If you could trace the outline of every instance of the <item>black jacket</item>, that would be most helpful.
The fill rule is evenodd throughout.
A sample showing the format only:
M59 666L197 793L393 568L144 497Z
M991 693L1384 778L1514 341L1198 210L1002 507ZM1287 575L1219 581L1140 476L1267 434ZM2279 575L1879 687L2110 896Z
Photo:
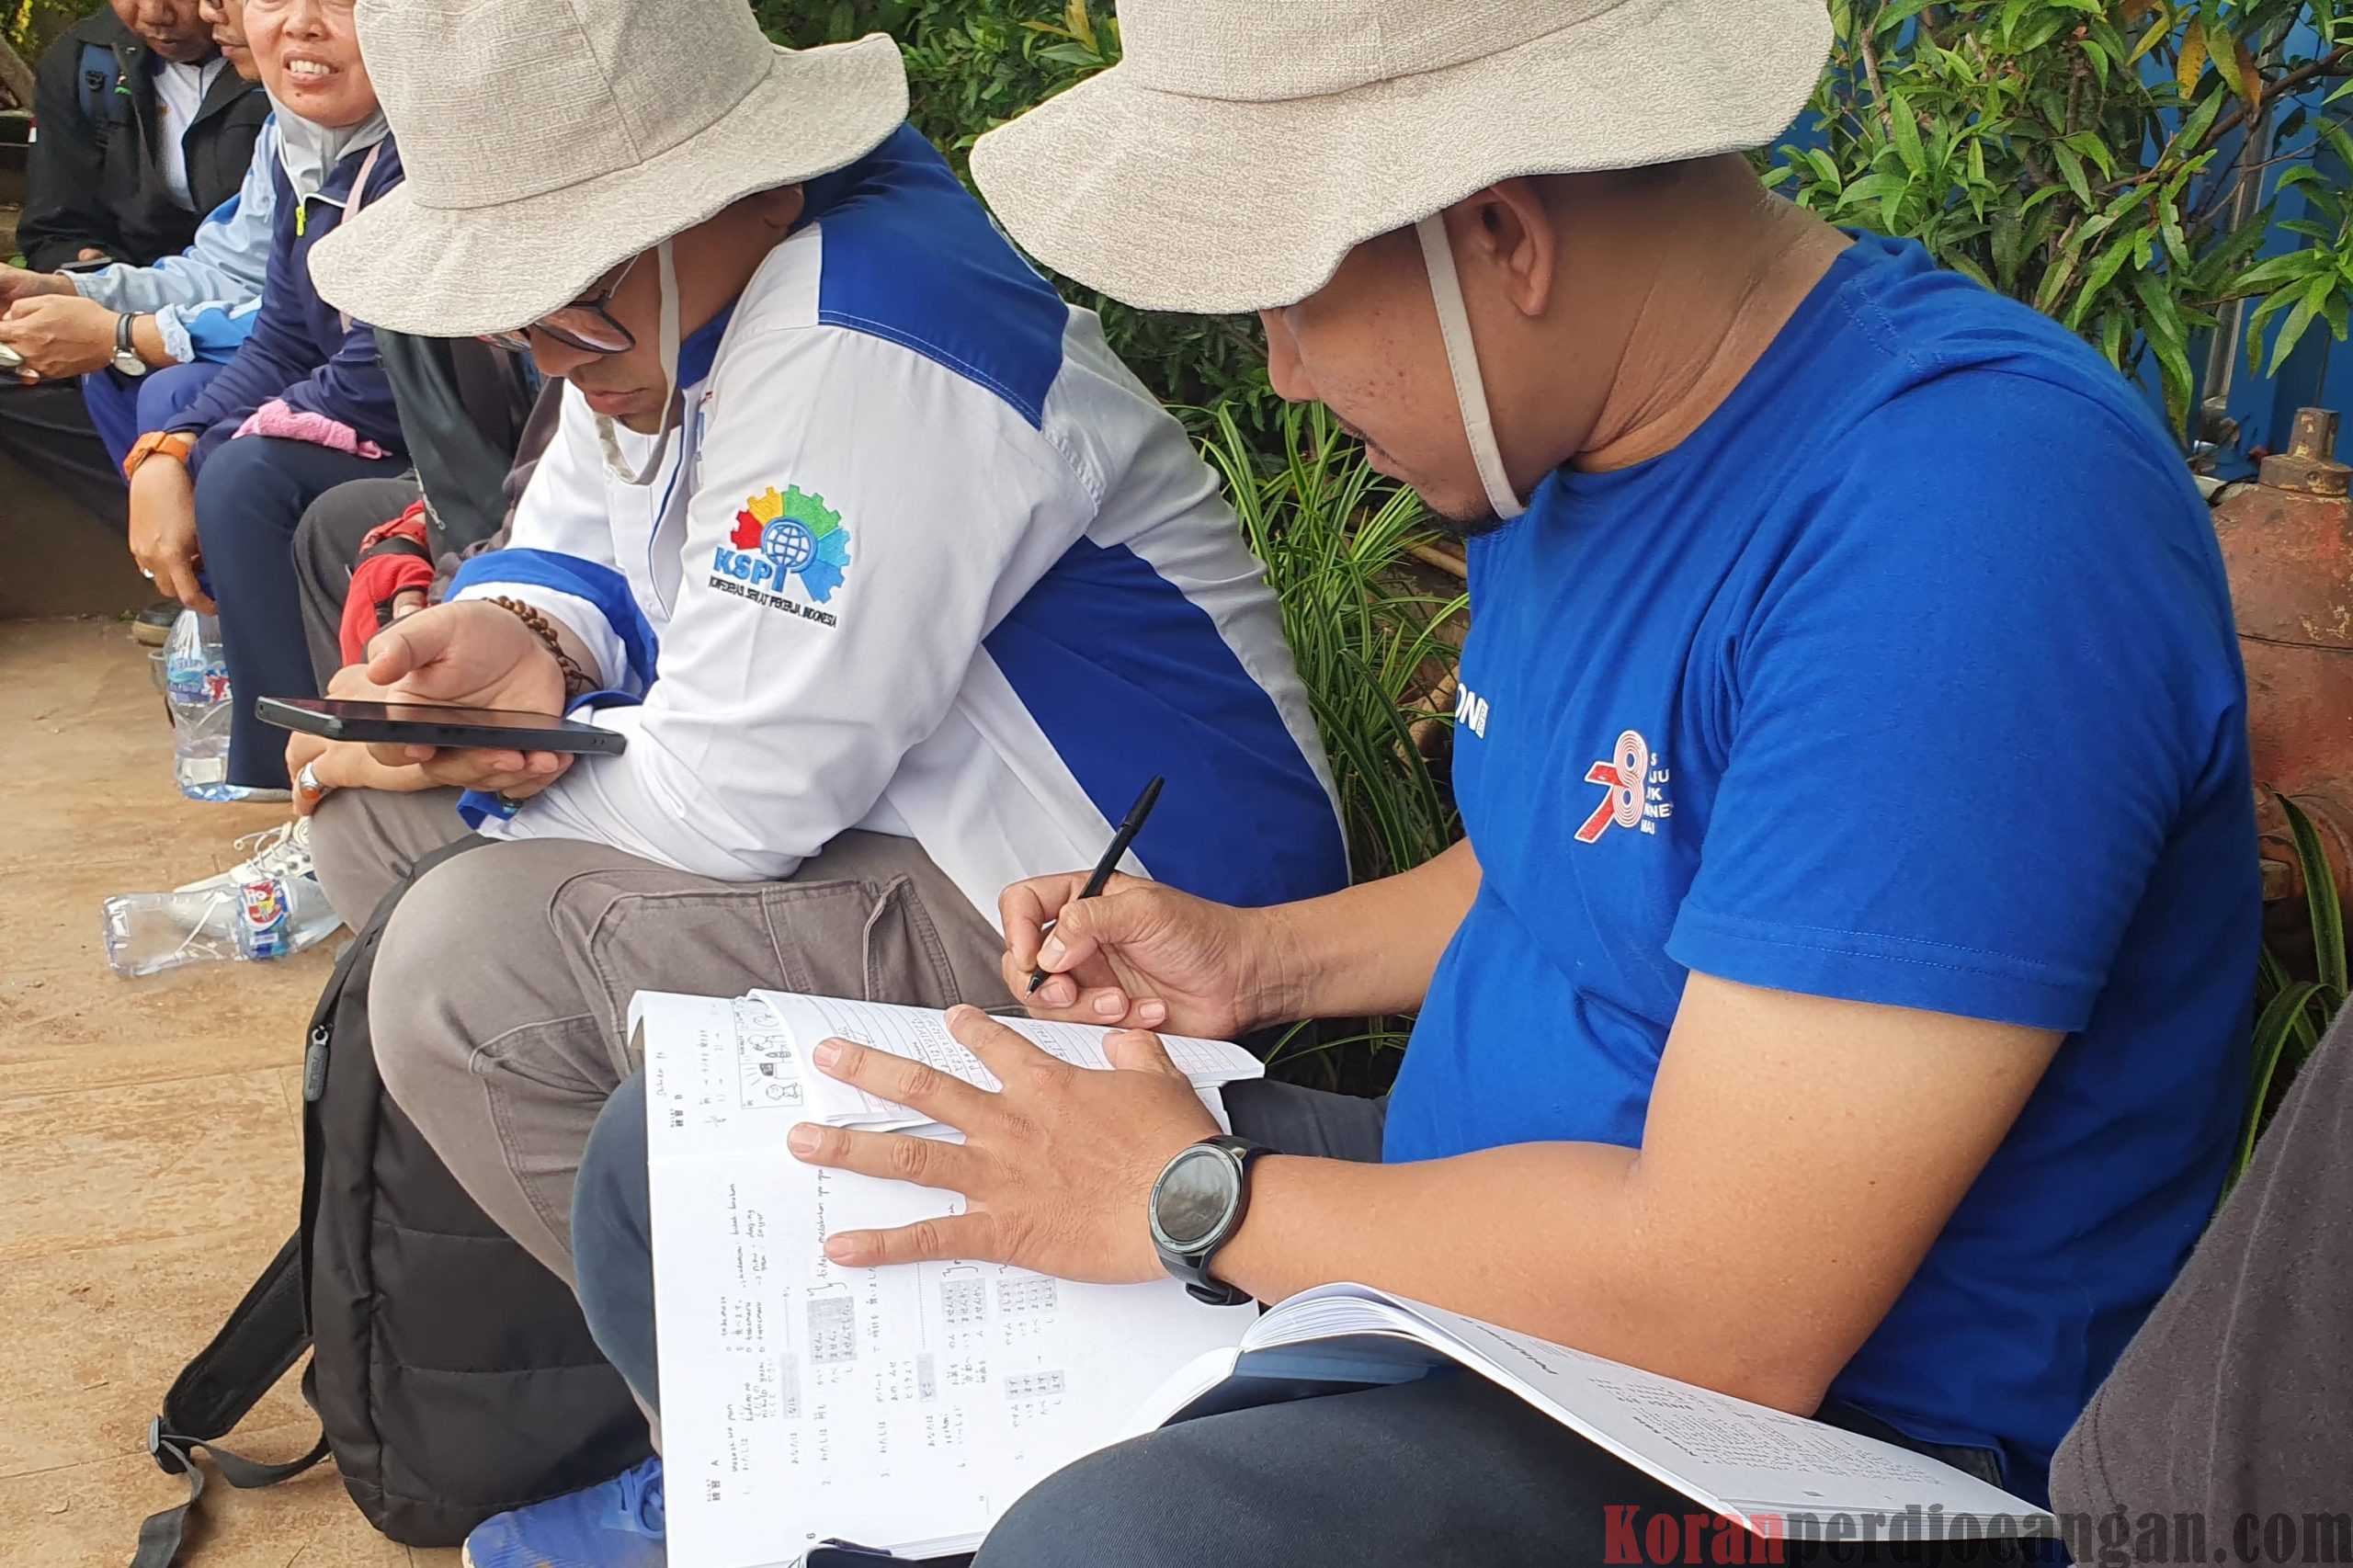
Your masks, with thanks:
M84 247L97 247L119 261L146 266L188 247L202 217L240 191L261 124L271 111L267 95L225 67L210 85L195 122L182 137L193 209L180 207L163 184L156 151L157 110L150 50L103 6L56 40L40 58L36 90L36 138L30 150L27 200L18 224L18 242L31 268L48 271L74 260ZM91 85L83 81L91 47L112 54L114 73Z
M548 440L552 423L538 412L553 400L541 394L523 358L476 340L420 337L378 330L374 337L397 412L404 443L426 501L431 557L465 553L505 529L521 489L513 477L519 469L526 476Z

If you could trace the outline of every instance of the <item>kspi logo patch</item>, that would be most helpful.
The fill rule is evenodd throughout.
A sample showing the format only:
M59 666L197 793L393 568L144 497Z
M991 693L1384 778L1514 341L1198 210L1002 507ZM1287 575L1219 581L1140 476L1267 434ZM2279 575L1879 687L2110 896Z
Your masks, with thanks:
M721 590L830 626L836 617L813 607L828 602L844 581L851 562L850 532L822 497L790 487L780 492L773 487L749 499L738 512L728 542L715 550L710 582ZM794 577L810 602L804 603L781 592Z

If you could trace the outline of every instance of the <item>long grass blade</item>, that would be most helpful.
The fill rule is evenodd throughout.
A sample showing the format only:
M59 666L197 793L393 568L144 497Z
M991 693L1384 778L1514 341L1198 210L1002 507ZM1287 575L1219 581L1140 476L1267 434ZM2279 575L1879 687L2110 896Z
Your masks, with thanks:
M2347 959L2342 913L2336 892L2334 871L2319 833L2306 814L2290 800L2283 795L2277 797L2292 833L2307 893L2315 953L2315 965L2320 983L2330 991L2334 1004L2340 1004L2348 996Z
M1325 409L1287 408L1278 421L1272 461L1265 434L1245 430L1230 406L1203 412L1204 456L1222 478L1245 538L1263 562L1328 761L1355 879L1362 881L1404 870L1446 849L1460 831L1449 790L1416 743L1416 724L1451 722L1451 697L1443 695L1462 632L1466 595L1432 592L1411 550L1429 530L1428 512L1413 491L1379 476ZM1339 1075L1343 1064L1374 1064L1401 1042L1407 1019L1369 1019L1327 1037L1297 1030L1281 1037L1269 1058L1287 1072Z
M2312 1026L2305 1010L2324 988L2315 982L2296 982L2280 990L2263 1009L2254 1028L2250 1096L2238 1150L2224 1188L2225 1197L2246 1168L2264 1122L2272 1086L2290 1038Z

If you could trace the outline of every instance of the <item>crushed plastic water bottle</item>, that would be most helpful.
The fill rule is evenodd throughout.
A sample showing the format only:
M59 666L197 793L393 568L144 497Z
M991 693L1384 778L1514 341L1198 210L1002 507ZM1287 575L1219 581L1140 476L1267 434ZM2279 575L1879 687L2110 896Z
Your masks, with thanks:
M331 933L340 923L313 878L267 878L199 890L119 895L105 901L103 928L107 962L119 975L139 977L193 961L222 960L266 960L295 952Z
M170 892L118 895L104 902L102 929L108 963L118 974L136 978L193 961L265 960L298 951L330 935L341 924L314 876L307 842L307 820L271 832L255 854L228 871Z
M175 623L165 650L164 667L167 699L172 710L176 733L175 778L183 794L194 800L211 801L240 800L246 792L226 782L232 710L231 689L217 619L185 608Z
M231 889L216 888L180 892L124 894L107 899L103 907L103 932L107 961L116 974L137 978L192 961L235 959L240 956L233 928L238 899Z

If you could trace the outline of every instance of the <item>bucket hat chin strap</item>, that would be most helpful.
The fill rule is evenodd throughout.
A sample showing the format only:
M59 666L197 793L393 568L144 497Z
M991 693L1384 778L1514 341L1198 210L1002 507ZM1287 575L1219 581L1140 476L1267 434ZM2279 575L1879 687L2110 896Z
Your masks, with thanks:
M1488 403L1449 238L1441 212L1421 220L1415 226L1429 278L1455 392L1476 469L1495 518L1513 519L1526 511L1506 472L1493 430Z
M670 437L678 424L679 389L676 383L680 349L679 304L671 240L665 238L657 247L660 296L660 350L665 390L663 417L654 448L641 467L632 471L620 451L613 420L599 415L596 426L608 472L617 479L636 488L650 484L664 462Z

